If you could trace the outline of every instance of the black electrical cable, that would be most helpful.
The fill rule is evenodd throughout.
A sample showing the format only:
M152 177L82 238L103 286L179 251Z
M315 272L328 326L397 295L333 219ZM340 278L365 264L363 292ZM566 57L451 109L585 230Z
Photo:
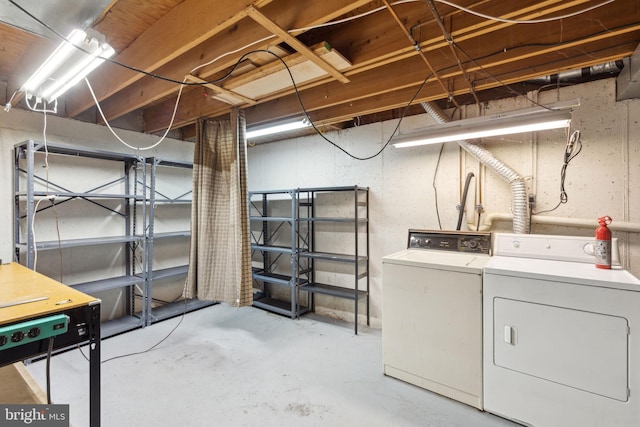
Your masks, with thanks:
M200 82L192 82L180 81L155 74L130 66L108 58L102 58L107 61L114 64L151 77L185 86L202 86L208 84L212 84L219 83L229 78L241 63L250 55L257 53L265 53L271 55L282 63L287 71L293 85L298 102L307 119L317 134L326 141L350 157L356 160L369 160L374 158L381 154L390 143L393 137L396 133L409 108L431 76L431 74L427 75L412 98L404 109L396 126L392 134L378 152L370 156L364 157L360 157L353 155L325 136L312 121L301 99L300 93L291 71L283 58L271 51L264 49L256 49L242 55L224 76L216 79ZM41 20L19 5L13 0L8 0L26 14L60 38L70 43L66 37ZM84 49L71 43L76 48L88 54Z
M234 68L249 55L256 53L265 53L271 55L283 64L287 72L292 83L297 100L307 120L318 135L327 142L348 156L354 159L363 161L373 159L382 153L390 143L392 139L396 134L406 114L416 98L422 90L432 74L428 73L410 100L404 108L401 114L398 122L391 135L380 149L375 154L365 157L359 157L352 154L334 142L329 139L320 131L312 120L302 100L300 92L290 69L282 57L271 51L263 49L258 49L246 53L240 57Z
M187 308L187 300L185 297L184 302L184 310L181 316L179 321L163 338L147 349L142 351L129 353L112 357L101 361L101 364L114 360L131 356L136 355L144 354L153 350L158 346L169 338L181 324L186 316ZM90 360L84 353L79 344L77 347L80 352L85 359L85 360L90 361Z
M49 405L52 403L51 394L51 386L50 369L50 365L54 340L53 336L49 338L47 355L46 362L46 386L47 402Z
M250 55L257 53L266 53L272 55L284 65L292 82L298 101L305 116L317 134L326 141L350 157L356 160L369 160L374 158L381 154L389 144L397 132L401 123L409 108L420 92L432 74L428 74L421 84L416 92L402 112L400 119L392 134L379 151L370 156L364 157L360 157L353 155L334 142L328 139L317 127L310 118L308 113L301 99L300 93L292 74L288 66L280 56L268 50L262 49L258 49L246 53L242 55L224 76L216 79L200 82L192 82L180 81L133 67L108 58L104 58L109 62L136 72L155 78L180 85L187 86L200 86L211 84L219 83L229 78L241 63ZM479 67L488 75L504 87L518 96L522 96L533 103L539 105L544 108L549 108L521 94L511 88L485 69L463 49L454 41L452 41L453 45L457 48L473 63ZM15 0L9 0L11 4L17 7L23 12L63 40L69 42L66 37L15 2ZM79 46L72 45L83 52L88 53ZM437 72L443 71L452 67L445 67ZM503 53L504 51L493 53L496 54Z
M515 96L524 98L530 102L544 109L548 110L552 110L552 109L540 103L535 100L528 97L524 94L517 91L510 86L503 82L495 75L487 70L486 68L479 64L477 60L473 58L458 44L455 41L451 40L450 43L467 57L467 58L472 64L476 66L497 83ZM470 89L473 90L473 87Z
M122 355L112 357L101 361L101 363L105 363L114 360L135 355L143 354L153 350L154 349L169 338L173 333L181 324L185 318L187 306L187 299L184 299L185 303L185 308L178 323L171 329L167 335L159 341L147 349L142 351L130 353Z
M569 45L578 42L613 31L617 31L634 28L634 25L623 25L625 26L614 27L601 32L595 33L569 40L566 40L561 43L535 43L523 44L503 49L486 54L480 57L473 58L455 41L451 39L450 43L464 54L467 59L462 65L472 64L476 66L486 74L490 78L500 85L497 89L506 89L506 92L523 98L536 105L546 109L550 108L537 102L533 99L526 96L526 95L515 90L511 87L512 85L506 84L480 64L478 62L498 55L502 55L511 51L534 48L541 48L556 47L568 44ZM438 73L445 72L459 67L456 65L453 65L437 70Z
M150 72L119 62L110 58L98 57L113 64L150 77L184 86L205 86L203 85L218 83L225 80L230 77L235 70L247 56L254 52L248 52L239 59L225 75L217 79L199 82L191 82L181 81ZM70 44L77 49L87 54L92 54L83 48L72 43L63 35L40 19L18 4L13 0L9 0L11 4L17 7L31 18L44 27L53 33L59 38Z
M353 155L337 144L326 137L316 126L311 119L303 103L298 89L292 74L289 68L282 58L270 51L264 51L274 56L284 64L293 84L294 88L299 104L307 119L313 128L320 137L353 159L363 161L373 159L382 153L387 147L398 131L401 124L408 110L427 82L432 75L431 72L426 76L411 99L404 108L396 125L391 135L379 150L375 154L365 157L361 157Z
M565 186L566 174L569 163L582 151L582 143L580 137L580 131L575 130L568 139L565 148L563 164L561 168L560 179L560 199L556 206L550 209L537 212L532 212L534 215L551 212L557 209L562 204L568 203L568 195Z
M186 82L167 77L143 70L117 61L109 58L102 58L109 62L132 71L146 75L150 77L185 86L202 86L226 80L239 64L240 60L234 65L232 70L224 76L219 79L209 81L197 82ZM452 41L454 46L461 50L469 60L478 66L497 82L508 89L511 90L508 86L489 73L481 66L476 61L488 58L500 54L504 54L507 50L503 49L474 59L469 56L455 41ZM37 17L21 6L13 0L8 1L38 23L53 33L59 38L68 42L70 42L66 37ZM633 25L627 25L608 29L599 33L592 34L571 40L566 40L564 44L571 43L609 32L633 27ZM536 43L534 44L524 44L512 47L508 50L512 50L534 47L552 47L561 45L564 43ZM447 69L456 68L455 66L441 68L438 72L446 71ZM86 53L90 53L80 47L73 45L78 49ZM518 96L525 96L515 92ZM536 102L528 98L527 99L534 103Z
M310 118L309 114L302 101L299 90L296 84L292 74L286 62L278 55L266 49L256 49L242 55L225 75L217 79L201 82L190 82L180 81L162 76L142 70L133 67L108 58L104 58L109 62L142 74L155 78L185 86L202 86L208 84L214 84L228 79L241 63L250 55L257 53L266 53L271 55L282 63L286 69L292 82L296 95L298 101L305 116L317 134L326 141L350 157L356 160L369 160L374 158L381 154L390 143L393 137L397 132L409 108L420 92L432 74L428 74L423 81L414 95L404 109L396 126L392 134L378 152L370 156L364 157L360 157L353 155L337 144L326 137L317 127ZM63 40L69 42L66 37L15 2L15 0L8 0L14 5L30 17ZM79 46L72 45L83 52L88 53Z

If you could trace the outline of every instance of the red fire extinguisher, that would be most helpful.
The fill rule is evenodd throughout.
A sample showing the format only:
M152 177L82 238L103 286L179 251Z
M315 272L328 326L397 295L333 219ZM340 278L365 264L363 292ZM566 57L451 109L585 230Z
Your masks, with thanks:
M612 222L612 218L608 216L604 216L598 219L599 225L595 232L596 243L595 250L595 267L603 269L611 269L611 231L607 226Z

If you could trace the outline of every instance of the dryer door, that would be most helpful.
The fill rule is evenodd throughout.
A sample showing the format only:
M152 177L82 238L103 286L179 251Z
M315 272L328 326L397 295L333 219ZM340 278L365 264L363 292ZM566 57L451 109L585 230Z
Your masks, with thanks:
M628 401L628 323L626 318L566 308L502 298L494 298L494 364L510 370L584 391L622 401Z

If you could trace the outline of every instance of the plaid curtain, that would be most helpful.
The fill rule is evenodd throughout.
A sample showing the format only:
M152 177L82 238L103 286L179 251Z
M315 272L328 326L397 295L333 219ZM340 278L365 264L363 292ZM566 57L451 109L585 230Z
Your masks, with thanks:
M234 110L231 114L231 119L222 121L203 119L198 120L193 172L193 196L189 269L185 285L184 297L223 302L236 307L252 304L251 254L248 212L245 123L243 111Z

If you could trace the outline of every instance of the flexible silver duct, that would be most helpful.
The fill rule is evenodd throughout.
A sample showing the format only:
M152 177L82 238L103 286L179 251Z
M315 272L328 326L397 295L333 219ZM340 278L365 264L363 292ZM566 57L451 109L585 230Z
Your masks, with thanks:
M595 65L593 66L570 70L551 75L534 78L526 81L525 83L538 84L548 84L568 82L574 80L592 78L605 75L618 75L624 66L624 62L622 60L618 60Z
M500 160L487 150L471 142L462 140L457 142L461 147L477 160L494 171L504 180L510 184L512 192L513 230L514 233L529 234L529 208L525 180L517 172ZM426 112L438 123L442 124L448 122L449 120L440 108L434 102L424 102L420 104Z

